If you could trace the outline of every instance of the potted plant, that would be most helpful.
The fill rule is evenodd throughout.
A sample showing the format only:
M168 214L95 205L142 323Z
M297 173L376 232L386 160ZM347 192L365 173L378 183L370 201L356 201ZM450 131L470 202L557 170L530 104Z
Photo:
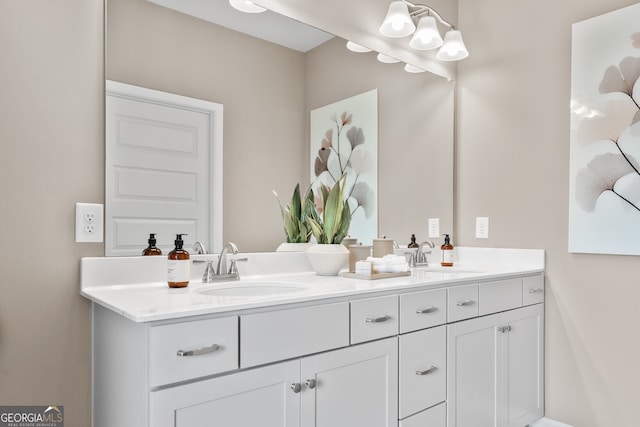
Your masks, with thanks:
M306 199L305 204L311 206L304 211L309 213L306 218L312 233L316 240L316 244L307 249L308 259L315 272L321 275L336 275L348 262L349 252L341 243L343 238L347 235L351 220L351 213L348 201L344 198L347 177L345 173L331 189L323 184L320 186L317 203L312 200Z
M276 191L272 191L278 201L281 211L284 229L286 236L286 241L277 248L277 251L305 251L310 245L309 241L312 233L306 218L315 211L314 196L313 192L309 188L305 193L304 198L301 197L300 184L298 183L293 192L290 202L285 206L283 206Z

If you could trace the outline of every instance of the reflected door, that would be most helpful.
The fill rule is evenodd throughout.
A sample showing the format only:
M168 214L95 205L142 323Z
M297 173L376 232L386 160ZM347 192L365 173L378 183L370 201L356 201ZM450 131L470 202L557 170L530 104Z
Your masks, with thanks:
M188 234L186 242L202 241L207 249L212 250L212 234L214 215L213 186L215 129L216 112L211 110L216 104L108 81L106 101L106 242L105 249L106 255L140 255L150 233L156 233L163 252L170 250L176 234Z

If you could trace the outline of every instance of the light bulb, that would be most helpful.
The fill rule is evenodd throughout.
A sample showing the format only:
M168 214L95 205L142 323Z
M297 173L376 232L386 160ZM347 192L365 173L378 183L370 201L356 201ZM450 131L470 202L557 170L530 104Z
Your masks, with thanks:
M234 8L240 11L247 13L260 13L268 10L258 5L249 0L229 0L229 4Z

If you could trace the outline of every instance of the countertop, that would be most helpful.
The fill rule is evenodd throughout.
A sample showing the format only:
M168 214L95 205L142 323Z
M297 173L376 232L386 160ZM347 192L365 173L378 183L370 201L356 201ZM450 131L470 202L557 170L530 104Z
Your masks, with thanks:
M334 298L351 297L393 291L403 292L511 277L544 273L544 250L466 248L457 250L458 259L464 256L465 262L458 262L451 268L434 267L430 268L420 267L412 269L410 276L373 280L317 275L310 270L303 253L238 254L236 258L249 257L249 262L239 264L241 280L232 282L202 283L199 278L205 266L192 265L192 279L188 287L179 289L170 289L163 278L166 273L166 257L136 257L82 258L81 263L81 294L93 302L114 311L135 322L147 322L308 302ZM200 292L226 288L233 294L237 287L271 285L294 286L293 292L259 295L208 295ZM196 257L203 259L217 259L216 255Z

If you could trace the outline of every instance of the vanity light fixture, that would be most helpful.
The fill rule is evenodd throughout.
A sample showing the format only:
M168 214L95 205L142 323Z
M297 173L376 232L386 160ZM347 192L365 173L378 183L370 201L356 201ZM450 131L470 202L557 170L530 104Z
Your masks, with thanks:
M408 6L410 4L402 0L394 0L389 6L387 14L382 24L379 29L380 33L387 37L398 38L405 37L413 33L417 29L410 14Z
M350 41L348 41L346 45L346 47L350 50L354 52L360 53L364 53L371 52L371 49L365 47Z
M229 4L234 8L240 11L247 13L258 13L265 12L267 9L257 5L249 0L229 0Z
M380 53L378 53L377 58L377 60L383 63L392 64L400 62L399 60L390 56Z
M419 67L415 66L411 64L405 64L404 69L406 72L413 73L422 73L427 71Z
M445 20L431 7L419 4L414 4L406 0L393 0L390 5L386 16L379 30L382 35L393 38L405 37L414 34L409 44L413 48L419 50L428 50L440 48L435 58L445 61L456 61L466 58L469 54L463 42L461 33L452 24ZM437 27L437 21L449 28L443 40ZM414 20L418 20L418 26L415 25Z

